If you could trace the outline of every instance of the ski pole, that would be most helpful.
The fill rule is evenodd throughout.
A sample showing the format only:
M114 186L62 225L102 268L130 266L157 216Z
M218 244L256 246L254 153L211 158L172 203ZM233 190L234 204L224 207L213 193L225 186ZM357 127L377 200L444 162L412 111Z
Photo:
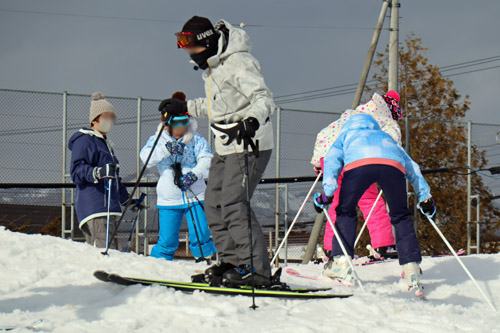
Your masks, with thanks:
M204 207L204 206L197 196L196 195L192 190L190 187L188 188L190 192L202 208L204 210L205 210Z
M250 246L250 259L251 273L252 295L252 305L250 306L253 310L257 309L255 302L255 289L254 276L255 276L253 252L253 238L251 216L251 208L250 204L251 196L250 198L249 175L249 159L248 144L247 140L244 140L243 149L244 147L244 156L245 172L244 176L246 191L247 218L248 227L248 231ZM259 155L255 149L253 143L250 138L247 139L251 142L254 149L254 154L257 159Z
M198 230L196 224L196 223L193 212L192 211L191 206L188 199L185 195L185 192L183 192L183 198L187 204L188 206L188 210L189 210L192 221L193 226L197 240L202 260L206 261L208 266L210 264L210 260L206 259L203 253L202 247L199 236Z
M108 204L107 211L106 231L106 249L110 248L109 247L109 240L110 220L110 216L111 196L111 190L112 178L110 178L108 182L108 186L107 191L108 189L108 193L107 206Z
M162 126L158 133L158 134L154 142L151 150L140 172L133 189L131 193L135 193L138 188L143 175L146 169L153 152L164 130L164 126ZM133 196L130 196L126 203L121 215L117 223L116 224L115 229L113 233L110 238L110 242L112 242L116 235L118 231L120 225L124 217L126 212L133 200ZM102 253L103 255L107 255L109 250L109 243L106 248Z
M300 215L306 204L308 200L315 188L318 182L322 175L322 172L320 172L312 186L306 196L295 217L286 233L284 238L281 242L271 262L274 263L275 261L278 257L280 251L284 245L292 230Z
M328 213L328 211L326 207L323 210L331 227L338 242L341 248L343 253L346 258L355 278L360 287L360 288L363 292L365 290L352 262L351 257L348 255L340 236Z
M145 194L147 193L141 193L141 195L139 199L138 198L138 203L133 207L131 209L132 211L136 211L137 212L134 220L133 225L131 232L129 236L128 243L125 252L128 252L130 247L132 238L134 233L140 212L144 207L142 204L142 203L147 195Z
M492 309L496 312L497 310L481 288L473 276L464 264L463 262L457 254L456 252L448 241L439 228L435 223L431 217L431 216L435 214L429 215L423 212L422 208L420 208L421 212L425 215L430 223L442 239L452 253L455 258L463 269L479 291Z
M355 248L370 218L372 214L374 209L378 202L383 192L384 191L380 190L378 195L367 217L366 218L364 223L356 239L354 244L354 248Z
M139 214L140 211L138 211L134 219L133 226L131 231L129 235L127 246L125 252L129 252L129 248L131 244L131 242L138 218Z

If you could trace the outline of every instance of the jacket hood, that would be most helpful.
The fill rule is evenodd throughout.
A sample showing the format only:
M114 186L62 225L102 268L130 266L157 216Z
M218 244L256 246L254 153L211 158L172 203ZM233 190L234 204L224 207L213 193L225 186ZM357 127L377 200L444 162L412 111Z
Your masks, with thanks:
M220 63L226 58L235 53L242 52L251 52L251 45L250 38L246 32L242 29L236 28L228 22L221 19L215 24L215 29L220 35L217 54L208 59L208 62L211 68L212 67L216 66ZM229 31L227 44L226 48L226 35L220 30L225 27Z
M364 104L359 105L355 110L361 113L371 114L372 115L387 121L393 121L392 115L390 110L382 96L375 92L370 100L370 101Z
M102 134L95 130L91 128L82 127L78 132L77 132L73 134L69 140L68 144L68 148L71 150L75 141L79 138L85 135L95 136L101 138L106 141L108 141Z

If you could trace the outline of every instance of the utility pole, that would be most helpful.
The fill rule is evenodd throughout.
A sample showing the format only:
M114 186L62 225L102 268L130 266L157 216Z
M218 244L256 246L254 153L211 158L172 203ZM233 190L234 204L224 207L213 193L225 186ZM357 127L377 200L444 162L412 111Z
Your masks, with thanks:
M388 83L388 89L398 91L398 68L399 30L399 9L400 5L399 0L392 0L391 10L390 29L389 52L389 60Z
M354 109L359 105L364 88L369 72L371 65L376 49L381 31L389 4L390 4L391 0L384 0L375 29L369 49L367 57L365 61L361 76L355 95L352 106L352 109Z

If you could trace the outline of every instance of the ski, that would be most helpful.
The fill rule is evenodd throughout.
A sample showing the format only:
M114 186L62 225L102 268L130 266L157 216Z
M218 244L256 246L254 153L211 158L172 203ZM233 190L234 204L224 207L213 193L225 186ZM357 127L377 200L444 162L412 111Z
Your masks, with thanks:
M453 254L442 254L440 255L433 255L431 256L432 258L443 257L453 256ZM464 255L467 252L463 249L461 249L456 252L458 256Z
M112 274L102 271L97 271L93 273L96 278L104 282L109 282L124 286L137 285L149 286L154 285L158 285L189 293L197 291L201 291L212 294L223 295L233 295L252 296L252 287L247 287L233 288L227 287L211 286L207 283L199 283L170 281L156 280L128 277L124 277L117 274ZM312 289L302 288L300 289L291 289L287 290L275 289L255 289L255 297L262 297L288 298L299 299L316 299L339 298L346 298L352 296L352 294L340 294L324 293L331 288L316 288Z
M43 322L43 319L39 319L27 325L14 325L0 326L0 332L5 331L11 331L19 329L23 329L32 330L36 329L35 325L36 326Z
M394 261L394 259L388 258L383 258L375 260L370 260L359 263L360 262L354 263L353 262L354 266L365 266L377 264L384 263L386 263Z
M295 277L313 280L318 281L323 281L337 286L348 287L352 287L353 285L343 283L337 280L334 280L327 277L320 277L305 275L302 274L297 270L293 268L286 268L286 273L290 275Z

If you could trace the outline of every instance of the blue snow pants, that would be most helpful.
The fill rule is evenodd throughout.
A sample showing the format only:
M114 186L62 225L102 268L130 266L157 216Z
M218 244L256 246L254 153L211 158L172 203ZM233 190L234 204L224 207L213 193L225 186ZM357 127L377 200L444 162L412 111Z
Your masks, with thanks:
M388 205L391 222L395 229L397 247L400 266L410 262L422 262L421 252L415 231L410 211L407 204L407 196L405 175L401 171L394 167L386 165L366 165L345 172L339 196L339 203L336 209L337 217L335 225L348 254L352 257L354 253L354 245L358 221L356 207L361 197L365 192L373 183L377 183L382 189ZM332 255L344 255L336 237L334 237L332 244Z
M190 249L194 257L199 258L201 255L195 230L193 226L193 222L187 204L176 206L156 206L159 210L159 238L158 242L153 248L151 252L151 256L157 258L162 258L168 260L173 260L175 252L179 245L179 234L184 214L186 217L189 233ZM191 203L191 208L195 221L204 257L210 256L216 252L214 244L211 238L211 234L208 228L207 220L203 209L199 203Z

